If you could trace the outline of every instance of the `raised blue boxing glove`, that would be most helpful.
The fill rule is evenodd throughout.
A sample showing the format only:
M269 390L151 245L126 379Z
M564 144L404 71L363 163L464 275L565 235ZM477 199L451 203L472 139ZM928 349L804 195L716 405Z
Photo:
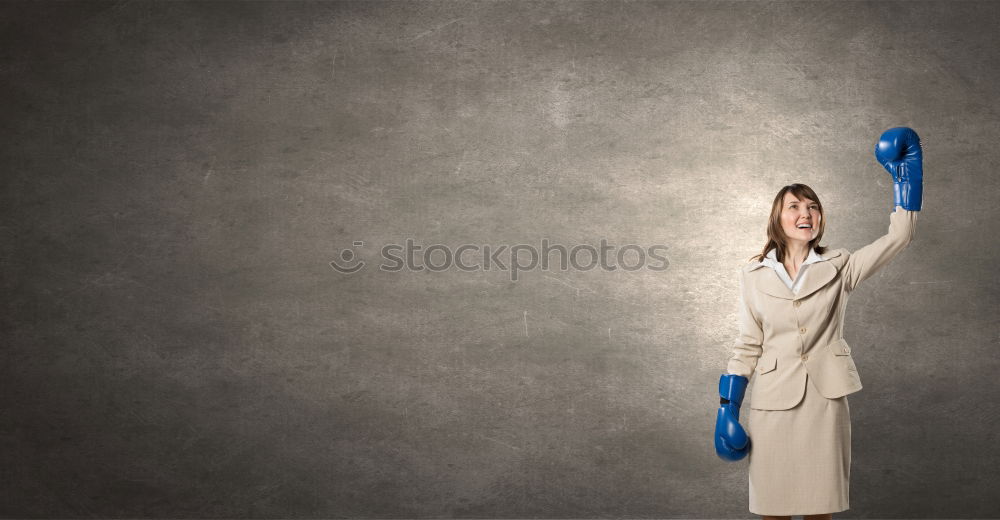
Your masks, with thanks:
M894 206L902 206L904 210L917 211L921 210L922 194L922 150L919 137L915 131L907 127L895 127L884 132L875 146L875 155L877 160L892 176L894 184Z
M735 461L743 459L750 452L750 440L744 429L739 422L739 412L749 380L745 377L733 374L724 374L720 377L719 390L721 396L714 436L716 452L722 460Z

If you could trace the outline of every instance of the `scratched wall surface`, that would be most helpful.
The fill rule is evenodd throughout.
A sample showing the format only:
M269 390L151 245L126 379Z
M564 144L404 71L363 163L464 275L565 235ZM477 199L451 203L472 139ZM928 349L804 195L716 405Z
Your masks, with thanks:
M747 465L719 461L712 447L718 380L736 332L737 270L762 244L769 201L784 183L811 184L828 210L827 245L855 250L886 233L892 182L871 155L876 137L889 126L911 125L925 141L925 200L913 244L852 296L845 327L866 388L850 397L854 438L850 516L987 518L1000 512L997 417L1000 411L997 255L1000 53L1000 3L862 3L576 2L5 3L1 5L3 361L0 365L0 517L474 517L478 518L743 517L747 514ZM497 257L508 268L381 271L387 244L508 247L545 240L565 246L665 246L667 270L526 269L513 278L507 255ZM331 262L364 266L352 275L336 271ZM473 251L464 265L484 265Z

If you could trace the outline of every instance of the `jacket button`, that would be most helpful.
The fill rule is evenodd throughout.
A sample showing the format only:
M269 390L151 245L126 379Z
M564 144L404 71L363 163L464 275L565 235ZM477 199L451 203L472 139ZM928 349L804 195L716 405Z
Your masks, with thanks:
M804 361L808 360L808 356L809 355L805 354L801 356L802 361Z
M799 307L801 305L801 301L797 300L796 300L793 305L796 307Z
M804 327L803 327L799 329L800 334L805 334L807 329Z

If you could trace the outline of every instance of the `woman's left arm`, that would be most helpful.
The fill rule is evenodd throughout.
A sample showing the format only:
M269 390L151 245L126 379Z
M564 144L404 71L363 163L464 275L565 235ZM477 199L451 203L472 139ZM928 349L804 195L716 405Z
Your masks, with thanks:
M912 240L918 213L917 211L908 211L897 205L894 212L890 214L890 225L887 233L873 242L859 249L850 255L842 271L847 290L852 291L862 281L868 278L888 263L905 248Z
M875 158L893 178L894 210L890 215L890 223L888 233L870 244L851 254L842 272L844 277L847 291L851 291L862 281L870 277L890 261L912 241L917 216L922 204L922 147L920 139L915 131L906 127L896 127L885 131L880 137L875 146Z

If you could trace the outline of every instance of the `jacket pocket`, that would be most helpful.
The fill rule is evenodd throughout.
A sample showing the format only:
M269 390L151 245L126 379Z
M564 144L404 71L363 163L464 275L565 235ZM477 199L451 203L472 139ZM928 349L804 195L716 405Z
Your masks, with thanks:
M851 349L844 339L840 339L828 345L827 347L844 368L850 372L857 373L857 368L852 355L851 354Z
M770 357L764 358L762 357L759 361L756 370L758 374L764 374L775 370L777 358L775 357Z
M844 339L840 339L828 345L828 348L832 351L835 356L849 356L851 353L851 349Z

